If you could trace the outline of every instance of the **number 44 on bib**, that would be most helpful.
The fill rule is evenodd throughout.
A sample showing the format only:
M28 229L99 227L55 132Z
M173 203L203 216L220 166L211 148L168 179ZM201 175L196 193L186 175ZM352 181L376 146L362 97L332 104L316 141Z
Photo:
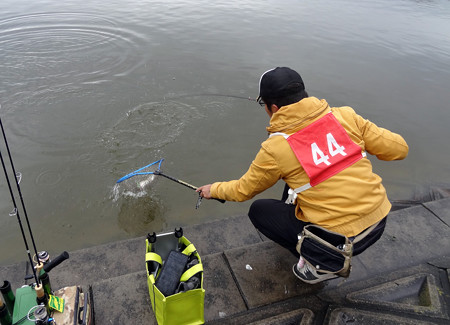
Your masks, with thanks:
M339 154L343 156L344 156L348 155L345 153L345 147L339 145L333 136L332 133L328 133L326 136L329 154L333 157ZM329 156L324 154L323 152L318 146L316 142L315 142L311 144L311 151L314 163L317 165L324 163L327 165L332 165L329 161Z
M287 140L299 161L310 179L311 187L335 175L341 171L355 163L363 157L360 147L352 141L345 130L332 113L328 113L323 117L303 129L288 137Z

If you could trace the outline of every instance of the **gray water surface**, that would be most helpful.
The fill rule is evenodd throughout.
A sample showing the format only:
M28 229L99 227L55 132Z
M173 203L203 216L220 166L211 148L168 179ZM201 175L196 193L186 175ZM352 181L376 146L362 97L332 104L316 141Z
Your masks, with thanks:
M325 99L333 106L349 105L362 115L381 126L402 134L410 146L410 156L402 162L374 162L375 171L382 177L391 199L408 199L434 184L449 184L448 149L450 111L448 107L450 76L450 1L440 1L334 1L250 0L228 1L139 1L135 0L91 1L20 0L0 2L0 112L16 168L23 173L22 191L39 250L48 250L53 254L175 227L246 213L251 202L241 203L206 201L195 211L197 196L194 191L165 179L156 181L144 196L115 196L113 190L116 180L128 173L153 161L164 158L163 170L168 174L198 186L216 181L238 178L245 172L266 136L267 116L256 103L244 98L257 97L260 74L275 66L289 66L300 72L311 95ZM0 176L0 263L24 260L26 255L16 218L7 216L13 208L4 176ZM282 183L258 197L280 197ZM5 155L5 147L1 141L0 150Z

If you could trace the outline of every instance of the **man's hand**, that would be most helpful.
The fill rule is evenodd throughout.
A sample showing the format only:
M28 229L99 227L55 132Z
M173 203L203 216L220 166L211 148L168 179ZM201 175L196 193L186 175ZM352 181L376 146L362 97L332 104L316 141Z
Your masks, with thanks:
M212 184L207 184L209 185L204 185L196 189L196 193L197 192L199 193L201 197L208 199L208 200L212 198L211 195L210 191L211 187Z

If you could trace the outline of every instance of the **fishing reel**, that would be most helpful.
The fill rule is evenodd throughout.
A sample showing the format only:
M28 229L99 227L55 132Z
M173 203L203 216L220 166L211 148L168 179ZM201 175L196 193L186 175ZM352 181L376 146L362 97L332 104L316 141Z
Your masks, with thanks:
M54 319L47 313L47 308L43 305L37 305L30 310L27 317L29 321L34 322L34 324L39 325L57 325Z

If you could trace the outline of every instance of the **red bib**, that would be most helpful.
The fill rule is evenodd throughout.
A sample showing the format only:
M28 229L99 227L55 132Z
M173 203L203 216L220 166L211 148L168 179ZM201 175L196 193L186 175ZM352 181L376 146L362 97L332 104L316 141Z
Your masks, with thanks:
M314 186L331 177L363 158L362 152L360 147L352 141L346 131L331 112L323 117L287 138L289 144L310 179L311 186Z

